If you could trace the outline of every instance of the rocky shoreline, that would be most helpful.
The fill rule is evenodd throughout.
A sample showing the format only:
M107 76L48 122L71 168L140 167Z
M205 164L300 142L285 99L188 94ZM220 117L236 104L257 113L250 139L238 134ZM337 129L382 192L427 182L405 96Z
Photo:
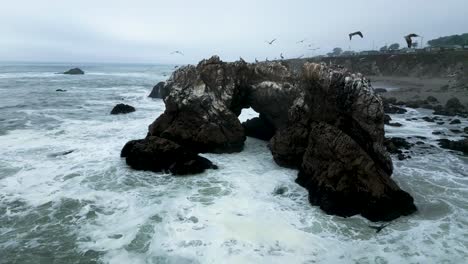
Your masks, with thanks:
M270 62L251 64L241 61L225 63L215 56L201 62L196 66L191 65L177 69L163 86L158 84L158 92L162 90L169 92L164 100L166 111L151 124L146 139L128 142L122 151L128 165L135 169L158 171L168 170L175 174L191 174L217 167L207 160L198 158L197 153L228 153L242 151L246 135L254 136L268 141L275 162L281 166L299 169L297 183L308 190L310 203L318 206L327 213L345 217L360 214L372 221L389 221L403 215L408 215L416 211L412 197L398 187L391 177L393 169L392 161L385 147L383 102L373 89L367 79L358 74L353 74L340 67L329 67L323 64L305 63L300 70L284 62ZM237 119L242 109L250 107L260 114L259 118L243 124ZM177 173L180 163L184 173Z

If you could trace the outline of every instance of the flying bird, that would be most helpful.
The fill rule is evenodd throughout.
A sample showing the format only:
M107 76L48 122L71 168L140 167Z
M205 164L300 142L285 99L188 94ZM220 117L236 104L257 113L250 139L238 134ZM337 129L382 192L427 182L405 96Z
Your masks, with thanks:
M351 33L350 32L349 37L351 41L353 37L356 36L356 35L361 37L362 38L364 37L361 31L359 31L355 32Z
M318 48L312 48L308 50L314 51L320 49L320 47L316 47Z
M283 53L281 53L280 56L280 57L283 61L284 58Z
M184 56L184 54L180 51L174 51L170 53L173 54L178 54Z
M306 40L307 39L304 39L297 41L296 44L304 43Z
M272 45L277 39L276 38L270 41L266 41L267 44Z
M404 37L407 43L409 49L410 48L411 48L413 43L412 38L415 37L419 37L419 35L413 33L411 34L410 34Z

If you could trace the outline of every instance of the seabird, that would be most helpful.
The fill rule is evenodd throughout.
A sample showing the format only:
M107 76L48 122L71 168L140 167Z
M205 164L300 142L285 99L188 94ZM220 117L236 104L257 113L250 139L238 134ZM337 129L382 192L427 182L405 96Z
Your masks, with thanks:
M296 42L296 44L304 43L306 40L307 39L303 39L301 40Z
M267 44L272 45L277 39L276 38L270 41L266 41Z
M357 32L350 33L349 36L349 37L351 41L353 37L357 35L361 37L362 39L363 37L363 33L362 35L361 31L357 31Z
M178 54L184 56L184 54L180 51L174 51L170 53L173 54Z
M283 53L281 53L280 56L281 59L284 59Z
M404 37L407 43L409 49L410 48L411 48L413 43L412 40L413 37L419 37L419 35L413 33L411 34L410 34Z

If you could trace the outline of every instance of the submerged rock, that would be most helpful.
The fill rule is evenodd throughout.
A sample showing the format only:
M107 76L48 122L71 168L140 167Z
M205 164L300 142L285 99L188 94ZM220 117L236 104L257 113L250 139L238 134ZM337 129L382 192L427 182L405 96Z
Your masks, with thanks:
M165 99L167 97L168 93L168 89L165 88L165 82L159 82L158 84L154 86L151 92L148 97L153 98Z
M85 72L78 68L74 68L72 69L71 69L63 73L63 74L74 75L83 75L84 73Z
M112 109L111 114L112 115L123 114L132 113L130 112L134 112L137 110L132 106L124 104L118 104Z
M327 213L345 216L360 214L373 221L387 221L414 212L416 208L410 195L400 189L390 176L393 170L392 161L384 145L384 114L382 99L375 94L367 79L358 74L352 74L345 69L328 67L323 64L305 63L300 70L284 62L270 62L251 64L241 61L226 63L215 57L201 61L198 65L181 67L172 74L165 86L170 93L165 99L166 111L150 125L147 138L126 145L139 145L132 155L128 155L130 147L126 146L122 152L130 166L140 168L135 161L144 160L146 164L157 163L159 158L165 158L164 166L158 165L154 171L158 170L170 163L179 162L178 155L163 155L163 144L154 147L154 138L167 140L172 149L176 145L191 153L191 157L200 152L227 153L241 151L250 126L242 125L238 119L242 109L250 107L261 115L261 119L275 130L269 145L275 162L282 166L300 169L297 182L309 191L309 201L323 209ZM270 135L263 135L264 129L252 129L256 132L260 131L266 140ZM208 164L204 159L202 164Z

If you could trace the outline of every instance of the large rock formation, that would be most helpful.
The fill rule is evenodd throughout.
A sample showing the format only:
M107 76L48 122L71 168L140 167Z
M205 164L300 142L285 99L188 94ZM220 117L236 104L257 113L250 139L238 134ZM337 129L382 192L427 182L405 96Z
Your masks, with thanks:
M182 146L195 153L205 152L224 153L241 151L245 140L245 130L237 118L243 108L251 107L261 115L261 119L273 129L274 136L270 139L270 148L274 159L279 165L300 170L297 182L308 190L310 203L321 207L325 212L345 216L360 214L373 221L390 220L414 212L416 208L410 195L400 189L390 177L393 169L391 159L384 146L384 115L382 101L374 92L367 80L358 74L352 74L343 68L331 68L322 64L306 63L299 69L282 62L273 62L249 64L241 60L233 63L225 63L215 56L201 62L196 66L187 66L176 70L164 86L170 93L165 99L166 111L149 126L148 138L157 137ZM138 151L127 151L127 163L137 169L130 160L138 158ZM158 156L160 145L151 149ZM141 147L148 143L139 140Z
M63 73L63 74L72 75L83 75L84 73L84 71L78 68L74 68L72 69L71 69Z

